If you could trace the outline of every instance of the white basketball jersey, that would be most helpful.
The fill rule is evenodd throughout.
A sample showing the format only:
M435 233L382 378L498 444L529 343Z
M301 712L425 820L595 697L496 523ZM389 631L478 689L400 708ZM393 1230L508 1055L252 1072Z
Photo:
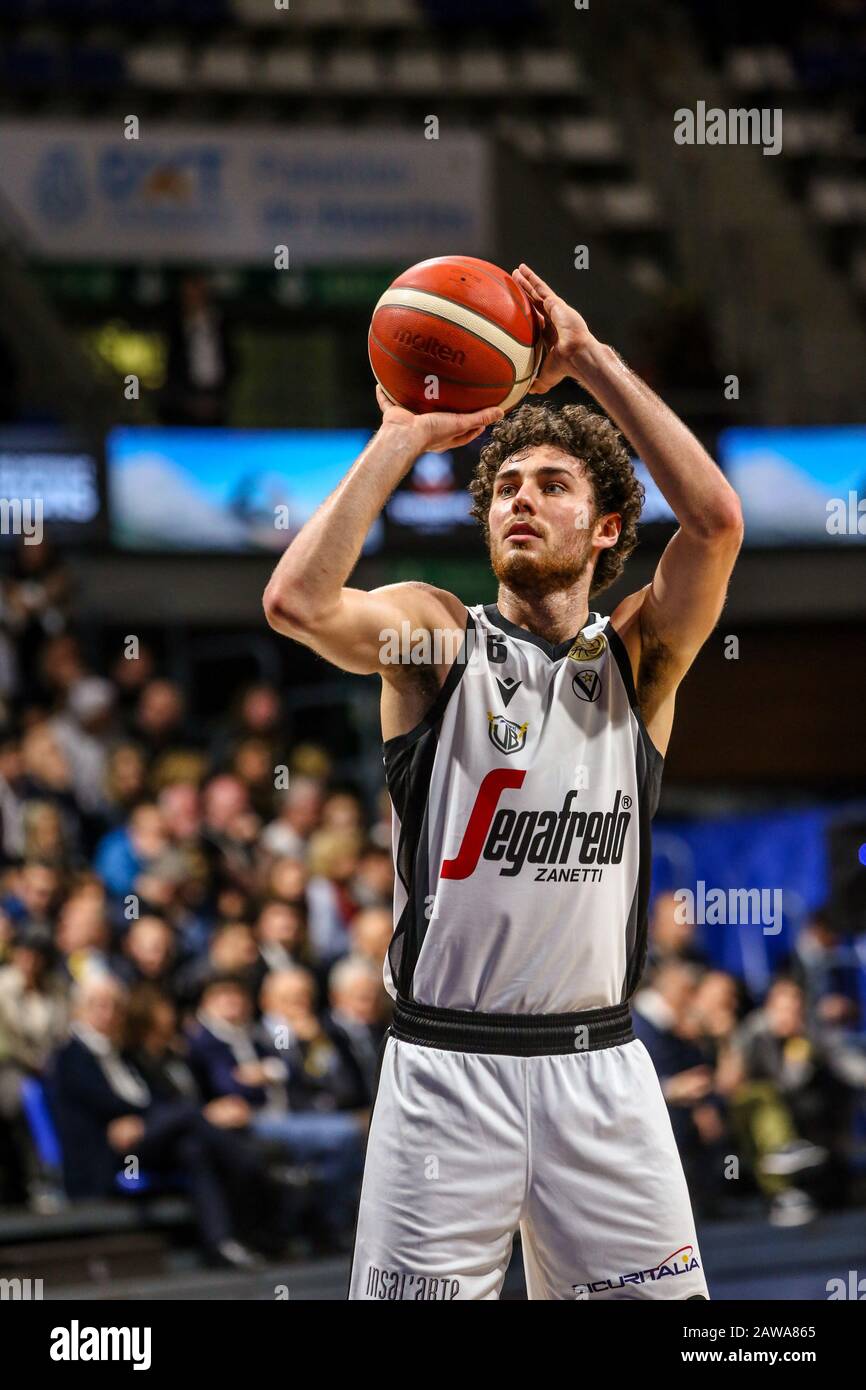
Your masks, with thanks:
M494 604L469 608L465 643L428 715L412 732L384 742L386 780L394 807L395 930L384 972L389 993L440 1008L522 1014L557 1014L613 1005L628 1000L639 982L645 959L650 867L650 823L658 802L664 760L651 742L639 715L628 654L608 619L593 613L578 636L556 646L505 619Z

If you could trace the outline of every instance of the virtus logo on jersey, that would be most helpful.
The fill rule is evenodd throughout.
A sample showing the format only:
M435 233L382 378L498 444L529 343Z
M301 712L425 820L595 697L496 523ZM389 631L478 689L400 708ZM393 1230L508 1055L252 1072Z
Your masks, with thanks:
M505 754L509 754L519 751L524 747L528 722L518 724L502 715L495 715L488 710L488 732L491 741L498 750Z
M595 702L601 693L601 680L596 670L588 669L577 672L572 681L572 686L575 694L584 701Z
M456 856L442 861L440 876L445 879L466 879L474 873L480 858L501 864L499 876L517 876L527 863L537 865L535 881L579 881L590 873L597 879L603 866L620 863L632 814L632 798L617 788L610 810L585 812L571 809L579 791L569 790L559 810L516 810L506 807L496 809L503 791L521 788L526 774L523 770L496 769L487 774L479 788ZM592 870L567 865L573 850L580 866L593 866Z

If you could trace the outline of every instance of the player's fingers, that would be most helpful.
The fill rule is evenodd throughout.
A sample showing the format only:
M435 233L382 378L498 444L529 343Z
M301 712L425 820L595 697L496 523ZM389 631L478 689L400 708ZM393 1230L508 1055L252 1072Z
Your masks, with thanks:
M516 270L513 277L518 285L524 292L527 296L537 312L541 312L543 304L543 299L532 284Z
M521 263L519 269L522 275L533 289L538 298L543 300L552 299L556 299L557 297L551 287L545 282L525 263Z
M483 410L470 413L460 414L453 416L454 433L463 433L475 430L481 431L504 417L504 411L498 407L489 407Z
M560 309L565 308L563 300L545 285L542 291L543 281L534 286L523 276L518 282L523 289L530 301L543 330L549 334L551 329L552 322Z
M381 385L377 384L376 389L376 395L380 410L384 413L392 404L386 395Z

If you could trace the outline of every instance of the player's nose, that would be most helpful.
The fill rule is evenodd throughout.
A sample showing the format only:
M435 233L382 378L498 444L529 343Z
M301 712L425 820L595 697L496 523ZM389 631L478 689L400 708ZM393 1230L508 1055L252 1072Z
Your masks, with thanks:
M512 500L512 509L514 513L531 512L535 509L531 491L526 483L520 485Z

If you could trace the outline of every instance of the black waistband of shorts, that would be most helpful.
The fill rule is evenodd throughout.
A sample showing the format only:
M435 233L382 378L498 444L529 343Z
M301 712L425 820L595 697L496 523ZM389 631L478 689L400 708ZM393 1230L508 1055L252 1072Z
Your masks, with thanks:
M454 1051L525 1056L562 1054L603 1049L632 1041L634 1036L629 1005L625 1003L581 1012L537 1015L481 1012L438 1008L397 997L390 1034L399 1041Z

